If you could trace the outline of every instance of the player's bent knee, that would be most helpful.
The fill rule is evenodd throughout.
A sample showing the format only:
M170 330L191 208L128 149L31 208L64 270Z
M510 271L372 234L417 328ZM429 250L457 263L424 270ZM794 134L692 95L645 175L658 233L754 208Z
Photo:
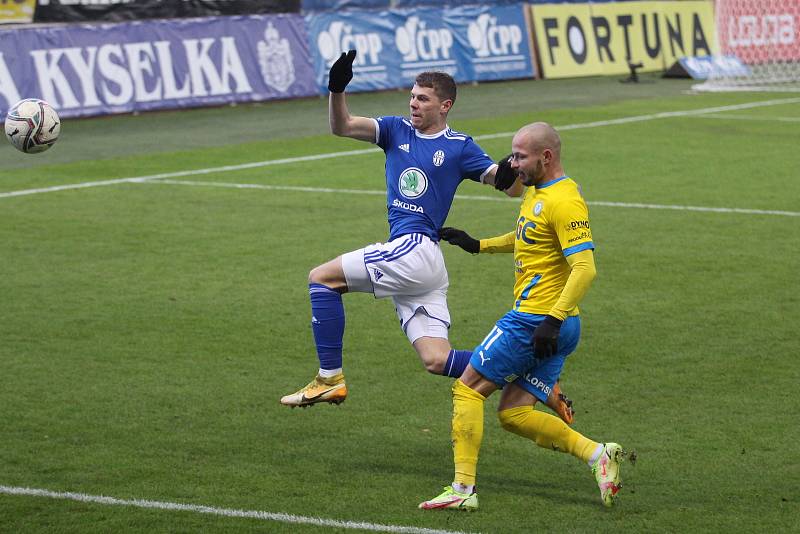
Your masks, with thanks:
M520 418L513 415L509 414L509 410L504 410L497 413L498 418L501 426L504 430L520 435Z
M339 274L333 269L331 269L330 264L325 264L314 268L309 272L308 279L308 284L320 284L328 287L331 289L342 292L347 290L347 285L343 276Z
M438 346L438 343L432 343L432 338L426 339L419 339L413 344L426 371L432 374L442 375L447 358L448 351L441 350Z
M308 275L308 283L324 284L326 280L325 272L323 266L317 266L310 271Z
M444 366L445 362L437 359L425 360L424 358L422 361L424 367L426 371L432 374L439 375L443 374Z
M450 350L449 342L446 338L438 337L434 337L428 334L434 333L441 335L446 335L446 326L443 331L435 330L434 332L426 331L426 335L416 335L422 332L413 328L406 330L410 340L414 336L412 343L424 367L429 373L439 375L443 374L445 366Z

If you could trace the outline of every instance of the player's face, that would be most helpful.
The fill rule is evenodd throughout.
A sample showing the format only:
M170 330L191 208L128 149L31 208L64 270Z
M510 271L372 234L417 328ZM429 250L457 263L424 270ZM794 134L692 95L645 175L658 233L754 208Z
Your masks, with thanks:
M546 172L544 164L546 149L538 152L530 149L527 143L520 143L515 136L512 145L512 152L511 167L519 172L523 178L521 180L524 186L531 186L540 182L544 179Z
M433 88L425 87L420 87L415 84L411 91L410 104L410 119L413 127L422 133L434 133L442 129L444 125L446 115L452 104L451 100L442 101L436 94Z

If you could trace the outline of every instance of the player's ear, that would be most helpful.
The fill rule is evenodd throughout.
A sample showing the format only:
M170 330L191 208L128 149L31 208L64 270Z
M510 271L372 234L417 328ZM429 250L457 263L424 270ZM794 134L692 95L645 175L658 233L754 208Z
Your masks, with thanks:
M451 99L446 99L441 102L441 111L446 114L452 108L453 104L453 100Z

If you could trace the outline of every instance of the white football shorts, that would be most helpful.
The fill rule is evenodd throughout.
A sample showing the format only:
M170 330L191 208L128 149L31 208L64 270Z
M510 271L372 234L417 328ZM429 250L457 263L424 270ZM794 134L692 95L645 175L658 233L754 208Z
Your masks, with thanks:
M437 337L447 339L447 331L450 325L450 316L446 299L449 282L443 256L439 244L423 234L414 233L401 236L387 243L376 243L342 255L342 265L349 291L371 293L377 298L392 297L401 326L412 343L421 336Z

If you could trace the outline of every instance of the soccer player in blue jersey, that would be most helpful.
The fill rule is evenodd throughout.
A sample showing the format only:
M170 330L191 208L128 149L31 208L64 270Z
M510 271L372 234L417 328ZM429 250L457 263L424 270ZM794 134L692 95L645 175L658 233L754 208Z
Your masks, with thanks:
M567 357L577 346L580 334L579 303L595 276L594 249L586 204L576 183L565 174L561 161L561 141L557 132L547 123L534 123L519 129L512 141L512 167L521 173L522 183L528 188L524 195L515 230L503 236L477 241L459 229L442 228L442 238L471 252L513 252L516 275L514 307L501 318L474 351L464 373L453 384L452 440L455 468L454 481L438 496L419 504L421 509L445 509L474 510L479 506L475 489L477 461L483 434L484 402L497 389L504 390L497 411L502 428L529 439L544 449L566 452L587 463L595 474L604 506L612 506L620 487L619 465L625 455L620 445L613 443L598 443L575 431L558 418L534 409L536 403L547 399L558 378Z
M351 50L339 58L330 69L329 121L333 134L378 144L385 152L388 218L390 233L387 242L374 244L342 255L311 270L308 278L312 313L312 326L319 364L317 376L299 391L282 397L281 403L288 406L307 406L318 402L339 403L346 399L347 388L342 370L342 344L345 322L342 294L349 292L371 293L377 298L392 297L403 330L429 372L459 377L471 357L471 351L453 351L448 340L450 316L446 300L448 277L439 243L438 230L444 223L459 184L465 179L492 185L512 196L519 196L523 189L507 158L497 164L468 136L450 129L447 124L447 116L456 99L456 84L450 75L439 72L421 72L410 92L410 117L383 116L376 119L350 115L343 91L351 79L355 51Z

